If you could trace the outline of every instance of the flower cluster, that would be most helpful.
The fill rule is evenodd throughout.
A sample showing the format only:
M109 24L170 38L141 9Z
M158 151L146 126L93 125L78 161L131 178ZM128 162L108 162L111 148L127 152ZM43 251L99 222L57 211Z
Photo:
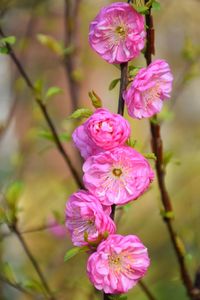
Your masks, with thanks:
M123 236L116 233L116 225L111 217L114 205L123 205L141 196L148 188L154 177L154 174L148 161L127 143L131 133L130 125L123 116L109 112L107 109L99 108L81 125L75 129L72 136L75 144L85 161L83 165L83 180L86 190L81 190L71 195L66 205L66 225L74 245L80 247L87 247L90 254L87 264L87 272L90 279L96 288L110 294L116 294L125 293L136 284L143 277L147 270L150 262L147 249L136 235ZM104 7L90 25L89 42L92 48L104 59L110 63L125 63L139 55L145 44L145 29L144 18L129 4L122 2L117 2ZM161 110L163 101L169 98L172 87L172 75L168 64L163 60L156 60L146 68L140 69L129 87L122 94L130 116L139 119L152 116Z

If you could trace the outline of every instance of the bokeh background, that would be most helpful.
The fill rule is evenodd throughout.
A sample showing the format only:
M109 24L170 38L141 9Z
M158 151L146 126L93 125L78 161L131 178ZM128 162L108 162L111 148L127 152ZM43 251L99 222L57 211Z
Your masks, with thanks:
M86 275L86 254L82 254L64 263L63 258L66 251L72 247L71 241L64 227L61 227L61 236L56 236L52 230L48 228L55 220L63 225L65 204L69 195L77 189L69 170L51 139L44 119L29 90L8 55L2 54L0 58L0 186L1 192L0 205L4 206L4 195L11 185L17 181L23 184L23 189L19 195L18 204L18 223L19 229L46 277L52 289L56 291L58 300L69 300L101 299L101 295L95 292ZM109 87L111 80L119 77L119 70L114 66L108 64L90 49L88 43L88 26L101 7L110 2L105 0L79 0L75 1L63 0L52 1L48 0L0 0L1 26L7 36L16 36L16 42L13 47L22 64L33 82L40 86L44 95L50 87L56 86L62 89L62 93L52 96L46 103L50 115L62 137L64 147L81 175L81 161L70 139L71 133L78 122L68 118L74 109L83 107L92 108L88 95L89 91L94 90L102 99L105 107L116 113L119 85L110 92ZM200 264L200 243L199 226L200 206L199 202L200 188L200 105L199 97L200 76L200 26L200 0L184 0L180 1L162 0L160 10L154 12L154 22L156 38L156 58L166 59L170 65L174 75L174 87L171 100L164 104L164 109L160 116L165 153L167 187L171 196L175 213L174 225L185 246L187 265L193 278ZM118 232L124 234L137 234L148 248L151 259L151 266L144 281L158 300L187 300L186 294L180 279L178 267L165 225L160 214L162 207L156 180L150 190L137 201L117 211ZM17 237L9 231L6 225L2 224L0 228L0 273L20 283L34 292L41 291L38 278ZM150 136L148 120L135 121L125 114L132 127L132 138L137 141L136 148L144 153L150 152ZM6 283L0 282L0 300L18 300L41 299L36 296L29 296L9 287ZM146 300L146 296L137 285L128 295L129 299ZM142 54L133 64L143 66L145 62ZM69 17L66 7L67 2L72 6L70 13L75 14L77 18ZM65 60L60 52L65 47Z

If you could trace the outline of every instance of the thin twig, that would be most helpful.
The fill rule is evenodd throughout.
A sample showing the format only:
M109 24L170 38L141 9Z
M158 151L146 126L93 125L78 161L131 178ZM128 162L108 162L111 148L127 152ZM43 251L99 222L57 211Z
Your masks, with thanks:
M160 130L160 125L157 123L150 122L150 126L152 141L152 150L155 154L157 158L155 164L158 181L159 191L160 189L161 198L165 212L163 219L165 221L170 237L173 247L174 248L179 265L180 270L180 274L184 285L190 298L191 299L200 299L200 297L196 298L196 294L194 297L194 287L188 270L187 269L185 261L185 256L180 245L179 238L176 233L173 226L173 222L172 218L167 216L166 213L172 213L173 216L173 210L171 200L166 187L165 180L165 171L163 165L163 144L161 135ZM151 8L149 8L149 13L145 16L146 22L147 41L145 55L147 66L152 62L152 54L154 54L154 37L153 18L151 14Z
M19 72L23 78L29 88L32 92L34 96L36 102L40 108L41 111L51 131L56 145L59 151L70 170L76 182L79 187L84 188L82 181L79 176L79 175L73 165L61 142L59 138L59 136L53 122L48 112L46 107L41 99L36 96L36 93L35 88L27 73L26 72L21 63L18 59L15 53L12 48L9 44L6 44L7 49L9 54L16 66ZM0 29L0 35L5 36L3 32L1 26Z
M21 234L18 229L17 226L14 226L10 228L16 235L19 240L32 264L46 291L48 295L48 299L51 300L56 300L56 299L48 284L46 279L43 274L43 273L40 268L40 267L35 258L31 252L26 242Z
M154 296L148 288L146 284L141 280L140 280L138 284L139 284L140 287L146 295L149 300L156 300Z
M1 275L0 276L0 281L7 284L8 285L23 293L32 297L34 296L31 292L25 289L21 284L17 283L13 283L8 280L8 279Z
M72 109L75 110L78 108L78 104L80 89L80 84L76 78L74 78L74 72L76 71L78 63L77 60L77 55L79 46L78 31L79 25L78 27L79 19L79 9L81 1L82 0L65 0L65 20L64 18L65 24L65 47L72 47L72 53L69 54L65 56L64 60L65 66L65 71L69 85L70 96L71 96Z
M20 231L20 234L23 235L27 234L36 233L52 229L58 227L58 225L57 224L53 224L51 225L44 225L38 226L31 228ZM12 231L1 234L0 239L0 243L2 239L9 237L12 235Z

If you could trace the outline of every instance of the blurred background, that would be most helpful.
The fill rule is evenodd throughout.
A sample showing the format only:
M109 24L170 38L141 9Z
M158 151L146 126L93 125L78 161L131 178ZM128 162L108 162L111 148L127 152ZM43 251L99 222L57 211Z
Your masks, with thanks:
M65 162L56 147L44 118L30 90L25 83L6 51L4 41L0 40L0 187L1 191L0 202L0 274L10 282L18 284L33 295L13 288L4 281L0 280L0 299L9 300L44 299L38 295L45 291L17 235L5 225L3 215L6 209L11 221L15 210L19 231L46 278L52 290L56 292L58 300L69 300L101 299L101 295L94 291L86 275L87 254L82 254L64 263L65 252L73 246L64 226L65 204L69 196L77 187ZM93 108L87 92L94 90L103 101L104 106L116 113L117 107L119 85L109 91L109 85L113 79L120 78L119 69L103 61L88 45L88 26L101 7L110 2L105 0L28 0L0 0L0 26L22 65L45 102L46 108L58 132L66 151L81 177L82 162L71 141L71 133L79 121L67 118L77 108ZM161 10L153 11L156 40L156 58L166 59L170 65L174 75L174 86L171 100L165 102L163 110L159 117L161 123L165 150L166 182L172 200L175 213L174 225L184 244L187 265L193 279L200 264L200 237L199 233L200 199L200 101L199 96L200 76L200 0L161 0ZM137 201L117 211L118 232L124 234L137 234L148 248L151 259L151 266L144 281L158 300L186 300L187 296L181 282L178 267L165 225L160 214L162 207L156 179L149 190ZM150 136L148 120L135 121L126 115L132 127L132 137L136 141L136 149L144 153L150 152ZM128 299L144 300L148 299L138 285L128 293ZM142 55L133 63L137 66L144 66L145 62Z

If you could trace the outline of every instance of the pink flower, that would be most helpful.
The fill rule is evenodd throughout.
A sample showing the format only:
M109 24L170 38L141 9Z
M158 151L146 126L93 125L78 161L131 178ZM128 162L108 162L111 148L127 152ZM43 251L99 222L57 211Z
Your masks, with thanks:
M135 11L132 6L126 3L122 2L117 2L109 5L101 9L101 10L94 20L91 22L89 32L89 42L92 48L105 60L110 63L117 63L115 64L126 62L138 56L140 52L144 47L145 41L144 17Z
M152 63L146 68L142 68L135 77L135 78L128 90L124 92L123 96L126 103L129 115L135 118L141 119L142 118L148 118L161 111L163 104L163 100L169 99L172 88L173 77L169 67L168 63L163 60L157 60Z
M83 158L86 159L90 156L98 153L102 151L90 138L85 130L85 128L83 124L75 129L72 135L72 138L76 146L79 150Z
M130 136L130 126L128 122L124 118L118 114L114 114L110 112L106 109L97 109L93 115L82 125L75 130L73 134L73 139L78 149L80 150L81 154L85 159L90 156L98 153L104 150L112 149L116 147L124 144Z
M103 290L107 294L115 294L126 293L130 289L137 284L137 283L145 274L150 263L150 258L149 260L147 249L141 242L138 237L133 235L123 236L117 234L113 234L108 237L105 241L101 242L96 251L89 257L87 265L87 272L89 277L91 281L98 290Z
M48 222L48 226L49 232L55 236L55 237L62 238L67 236L67 231L66 227L58 222L55 218L51 217L52 218L49 218Z
M81 190L73 194L69 199L66 205L66 225L71 235L72 241L74 245L79 246L85 245L89 244L84 240L84 235L87 234L89 241L94 241L98 239L98 237L106 232L109 233L115 233L116 227L114 223L107 213L104 211L102 206L96 197L92 195L88 192L83 190Z
M109 151L102 152L87 159L83 166L84 175L83 178L84 183L87 189L93 194L105 205L110 205L114 204L121 205L129 202L135 199L145 192L154 177L153 172L147 160L139 153L130 147L122 146Z

